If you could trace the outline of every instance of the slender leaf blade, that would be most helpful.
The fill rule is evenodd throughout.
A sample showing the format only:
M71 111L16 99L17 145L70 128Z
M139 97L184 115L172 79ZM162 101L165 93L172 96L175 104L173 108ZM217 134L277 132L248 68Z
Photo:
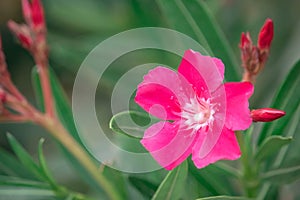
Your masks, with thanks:
M214 18L207 7L206 2L198 0L193 1L187 0L156 0L159 6L172 26L177 30L190 36L194 39L198 41L208 52L211 56L215 56L220 58L224 63L226 67L226 78L231 81L236 81L240 79L239 74L239 70L240 68L232 50L224 34Z
M274 183L283 184L290 183L300 178L300 165L296 165L298 166L294 166L286 168L281 168L267 172L266 173L262 175L263 180L268 181Z
M251 198L244 197L232 196L211 196L213 197L208 197L196 199L199 200L251 200ZM252 200L254 200L253 198Z
M300 102L300 92L299 88L300 82L300 59L294 66L286 78L284 82L277 93L275 97L271 107L283 110L286 112L286 116L276 121L276 123L265 123L261 132L259 136L258 142L259 146L268 136L281 134L287 123L290 121Z
M20 187L1 187L0 190L0 197L14 197L14 198L18 196L22 197L23 199L26 197L37 197L41 198L50 197L55 197L55 193L53 191L45 189L34 188Z
M131 184L142 194L147 198L151 198L155 193L158 187L157 185L147 180L137 177L130 176L128 179Z
M16 158L16 157L9 153L5 150L4 149L0 149L0 159L1 157L0 164L0 170L3 174L11 176L26 178L31 178L31 180L34 176L34 174L25 168L24 167ZM23 170L20 170L21 169Z
M42 172L47 181L51 185L53 189L59 189L60 187L56 182L52 176L48 168L43 152L43 144L45 140L42 137L39 141L38 146L38 154L40 166Z
M8 176L0 176L0 185L1 187L6 186L24 187L35 188L48 189L50 188L49 185L43 182L30 180L21 178L14 177Z
M200 170L190 161L189 164L189 172L204 188L212 194L210 195L230 195L234 194L234 189L231 185L229 180L228 179L228 175L232 177L232 172L235 171L236 175L239 176L240 172L230 168L230 170L224 168L227 168L223 166L218 164L210 165Z
M257 152L255 155L255 159L258 161L264 160L265 159L272 155L282 148L284 146L288 144L292 141L292 137L274 136L270 136L262 143Z
M18 158L24 166L25 167L30 171L35 174L35 176L41 180L45 180L45 179L44 175L39 167L34 161L32 158L22 146L18 142L11 134L7 134L7 137L9 142L11 146Z
M152 200L167 200L178 199L181 197L181 193L187 177L188 169L187 161L185 161L178 167L172 171L169 172L166 177L160 185L153 197Z

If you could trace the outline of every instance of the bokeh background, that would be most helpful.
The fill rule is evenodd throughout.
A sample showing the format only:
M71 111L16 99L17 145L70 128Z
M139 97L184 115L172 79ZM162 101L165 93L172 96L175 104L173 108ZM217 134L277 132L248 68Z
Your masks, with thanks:
M134 28L151 26L170 27L154 0L48 0L43 0L49 34L48 38L50 49L50 64L58 76L67 94L71 97L73 82L80 64L91 50L103 40L122 31ZM272 18L275 25L275 35L269 60L265 69L258 79L255 93L251 100L251 107L268 107L276 90L292 66L300 57L300 1L294 0L281 1L277 0L207 0L208 5L224 32L237 57L239 57L239 50L238 45L241 32L249 31L255 43L259 30L266 18ZM34 155L36 151L38 139L42 137L46 137L45 150L49 165L55 176L63 184L82 192L87 192L89 188L76 174L68 162L64 160L62 155L53 141L41 128L30 124L0 124L0 145L9 150L5 136L7 132L14 134L23 145ZM0 29L7 61L12 78L20 90L34 103L34 96L31 81L31 70L34 63L29 54L19 46L8 30L6 24L9 18L22 23L21 0L0 0ZM144 63L165 61L165 57L160 51L145 50L141 52L134 52L122 57L112 64L101 79L101 83L96 98L98 115L103 125L109 133L108 122L111 116L109 108L110 96L114 85L120 76L132 67ZM298 182L285 186L282 192L284 199L296 197L300 192L296 190ZM178 63L179 59L168 55L169 63Z

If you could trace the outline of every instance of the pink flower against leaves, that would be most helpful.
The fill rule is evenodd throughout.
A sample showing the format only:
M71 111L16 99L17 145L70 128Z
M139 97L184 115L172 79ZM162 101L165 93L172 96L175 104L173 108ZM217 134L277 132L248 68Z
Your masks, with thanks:
M250 126L252 121L248 104L248 100L253 92L253 88L252 84L248 82L236 83L222 83L224 76L224 66L221 60L200 54L191 50L187 50L178 69L178 73L170 69L163 67L158 67L152 70L145 76L143 81L138 87L135 101L149 113L163 120L153 125L147 129L141 142L144 147L148 150L156 161L167 170L171 170L177 166L192 154L192 160L197 167L201 168L222 159L233 160L239 158L241 153L236 138L234 134L234 130L242 130L246 129Z

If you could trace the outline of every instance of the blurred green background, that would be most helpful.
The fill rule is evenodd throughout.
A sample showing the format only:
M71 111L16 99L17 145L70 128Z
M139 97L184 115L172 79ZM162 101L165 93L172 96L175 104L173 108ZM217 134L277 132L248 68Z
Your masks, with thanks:
M53 67L68 95L71 96L73 83L78 69L81 63L90 51L100 42L109 37L122 31L134 28L151 26L170 27L154 0L43 0L49 34L48 38L50 49L50 63ZM208 0L207 2L230 43L237 57L239 57L239 50L238 45L241 32L249 31L255 43L259 30L267 17L273 19L275 27L275 35L269 60L265 69L258 79L255 93L251 100L252 107L268 107L276 90L293 64L300 58L300 1L294 0L281 1L277 0ZM34 64L29 54L19 46L7 29L6 24L9 18L22 23L21 0L0 0L0 28L9 69L16 84L29 100L35 101L30 79L31 69ZM5 132L13 133L31 153L35 154L39 137L47 137L45 146L46 156L51 169L61 183L80 191L85 192L90 188L76 176L74 171L63 158L57 147L41 128L32 125L0 124L0 143L5 148L9 148L6 141ZM110 97L114 84L122 74L132 67L142 63L157 62L164 60L159 51L146 50L141 53L137 52L121 58L110 67L101 80L102 84L96 96L101 123L108 129L108 122L111 116L110 105ZM300 182L284 187L282 194L286 194L283 199L293 198L300 191L295 190ZM179 63L178 58L174 58L172 63Z

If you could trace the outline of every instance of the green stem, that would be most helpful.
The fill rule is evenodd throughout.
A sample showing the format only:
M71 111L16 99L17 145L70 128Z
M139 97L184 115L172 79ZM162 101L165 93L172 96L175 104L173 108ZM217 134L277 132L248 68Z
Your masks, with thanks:
M259 182L258 177L257 171L257 167L254 163L254 166L252 160L252 155L251 146L248 140L245 140L243 133L240 131L236 131L236 133L241 150L242 154L241 158L241 162L243 167L243 170L242 181L245 193L248 197L252 198L257 196L257 191Z
M43 126L45 128L71 153L90 174L107 194L110 199L114 200L118 200L122 199L111 183L99 172L93 161L90 157L74 139L66 130L61 124L60 122L46 115L36 115L35 117L35 121L39 124Z

